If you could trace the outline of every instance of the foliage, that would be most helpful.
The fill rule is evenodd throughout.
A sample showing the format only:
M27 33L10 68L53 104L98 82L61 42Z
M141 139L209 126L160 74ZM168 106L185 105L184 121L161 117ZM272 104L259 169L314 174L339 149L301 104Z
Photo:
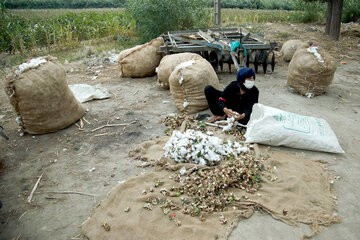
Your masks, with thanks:
M115 8L124 7L126 0L45 0L7 0L0 0L0 3L5 3L6 8L15 9L47 9L66 8L70 9L79 8ZM292 0L228 0L221 0L222 7L225 8L257 9L277 9L294 10L291 5ZM213 7L214 3L214 0L201 0L202 7ZM163 1L159 4L161 4L166 1Z
M0 3L4 3L6 8L17 9L25 9L23 8L32 9L41 9L70 8L114 8L123 7L125 0L45 0L13 0L9 1L5 0L0 0Z
M360 22L360 1L358 0L345 0L344 2L342 16L342 21L345 22Z
M2 30L0 33L0 51L3 52L7 51L10 52L20 51L22 53L26 50L30 50L39 47L46 47L50 52L50 47L53 45L68 47L75 47L79 41L99 38L116 35L127 35L132 34L132 20L122 11L117 12L113 11L98 13L100 12L82 12L78 13L70 12L54 17L43 19L38 17L30 18L21 17L6 10L3 4L1 6L0 27Z
M160 0L127 0L126 8L133 17L136 24L136 29L143 41L148 41L168 31L181 30L206 27L209 22L209 15L203 7L205 3L201 0L166 0L168 1Z
M298 13L296 17L296 21L307 23L308 22L313 22L320 21L324 19L325 19L326 13L326 3L325 3L318 1L307 2L303 0L293 0L293 5L294 9L298 11Z
M293 4L293 0L280 0L282 1L276 0L262 0L260 1L261 5L261 8L264 9L277 9L290 10L294 10Z
M222 21L223 25L229 25L233 24L233 25L245 23L255 23L276 22L287 22L294 21L298 13L294 11L274 10L255 10L243 9L239 9L233 8L235 9L222 9Z
M202 9L208 0L170 0L165 2L161 0L136 0L132 1L128 0L127 11L123 9L47 9L40 10L30 9L21 9L9 10L1 3L0 22L0 52L9 52L14 53L18 50L22 53L31 51L35 52L41 48L53 51L57 49L72 48L78 47L80 42L86 40L100 39L104 37L118 41L133 39L136 31L141 34L143 42L158 36L166 31L204 28L213 27L214 12L212 8ZM272 22L300 22L308 19L305 9L316 8L316 17L315 21L324 20L326 6L316 3L315 7L306 7L303 0L259 0L260 3L268 8L279 6L287 1L291 7L303 11L265 10L254 10L234 8L223 8L222 13L222 27L229 27L238 26L242 24ZM355 0L344 0L344 13L347 14L346 9L359 9L358 4ZM260 32L254 25L251 30L255 32ZM43 0L36 0L43 3ZM232 1L236 3L241 1Z
M294 10L293 6L292 5L293 0L241 0L243 1L235 0L221 0L222 9L223 8L230 8L251 9L279 9L290 10ZM209 7L213 7L214 3L214 0L206 0L206 6Z

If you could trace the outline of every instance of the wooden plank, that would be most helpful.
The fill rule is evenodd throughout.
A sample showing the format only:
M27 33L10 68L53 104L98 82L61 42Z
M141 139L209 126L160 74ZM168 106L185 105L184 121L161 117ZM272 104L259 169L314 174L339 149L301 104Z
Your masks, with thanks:
M213 38L208 34L200 30L199 31L199 35L203 37L206 41L212 44L220 45L223 49L228 51L232 49L231 48L230 49L227 43L225 44L222 42L218 41Z
M168 34L171 44L176 47L177 46L176 43L171 36L171 35L168 31Z

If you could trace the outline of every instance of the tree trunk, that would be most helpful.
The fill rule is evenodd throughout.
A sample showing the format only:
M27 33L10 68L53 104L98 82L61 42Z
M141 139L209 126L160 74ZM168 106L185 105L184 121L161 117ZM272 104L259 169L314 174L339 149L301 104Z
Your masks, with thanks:
M221 0L214 0L214 17L215 17L214 21L215 25L221 25Z
M332 0L333 5L332 3L331 21L329 34L331 39L336 40L338 41L340 36L341 18L342 16L343 0Z
M328 35L329 35L330 32L331 20L333 5L333 4L332 0L327 0L327 16L326 21L325 34Z

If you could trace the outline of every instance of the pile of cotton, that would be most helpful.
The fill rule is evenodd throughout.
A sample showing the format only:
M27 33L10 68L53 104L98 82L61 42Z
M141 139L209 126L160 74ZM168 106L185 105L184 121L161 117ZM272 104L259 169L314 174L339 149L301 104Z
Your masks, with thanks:
M189 129L183 133L179 131L175 130L171 137L165 145L164 149L165 151L164 155L178 162L196 163L202 165L215 165L225 157L237 156L242 153L247 152L249 148L242 146L239 142L225 141L217 137L207 135L199 131Z

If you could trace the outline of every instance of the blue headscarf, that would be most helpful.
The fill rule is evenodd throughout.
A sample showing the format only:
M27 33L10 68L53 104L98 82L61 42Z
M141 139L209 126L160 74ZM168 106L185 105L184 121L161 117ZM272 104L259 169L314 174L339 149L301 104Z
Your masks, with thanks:
M240 69L237 73L237 77L236 78L238 86L244 91L245 91L249 90L244 86L245 79L247 78L251 78L249 77L253 76L255 81L255 73L253 69L245 67L245 68Z
M246 78L251 78L249 77L253 76L255 81L255 73L253 69L251 68L246 68L248 67L240 69L237 73L237 77L236 78L237 82L241 84L244 83L244 82Z

